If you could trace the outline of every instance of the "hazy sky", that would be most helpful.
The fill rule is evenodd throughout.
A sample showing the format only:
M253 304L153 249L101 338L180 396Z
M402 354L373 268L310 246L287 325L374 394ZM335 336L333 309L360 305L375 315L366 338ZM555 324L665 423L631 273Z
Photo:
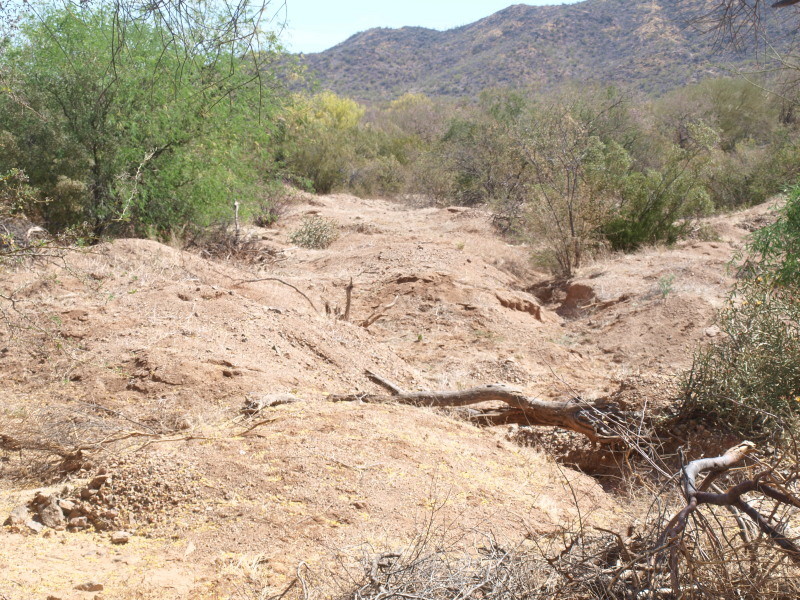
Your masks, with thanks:
M468 24L516 3L520 0L286 0L286 8L278 16L287 20L287 25L281 39L289 51L306 53L322 51L343 41L355 33L374 27L386 27L419 26L442 30ZM526 4L536 5L572 3L577 0L527 0ZM275 7L282 0L273 0Z

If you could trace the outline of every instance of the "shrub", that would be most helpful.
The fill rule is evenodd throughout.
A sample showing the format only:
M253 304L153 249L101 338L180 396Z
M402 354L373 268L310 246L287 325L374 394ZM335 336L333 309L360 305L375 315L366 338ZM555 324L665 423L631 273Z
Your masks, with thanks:
M39 202L39 198L35 190L28 184L29 179L23 170L13 168L8 171L0 174L0 218L21 217L36 211L36 206Z
M545 254L554 260L560 275L570 278L589 256L604 245L603 227L618 210L621 194L633 162L625 148L612 139L603 140L598 122L619 111L623 103L620 98L612 95L588 101L564 100L554 104L536 107L525 126L518 131L518 142L528 174L524 187L528 217L526 236L534 242L545 242Z
M328 193L348 182L351 169L358 157L357 147L358 127L366 110L355 101L338 96L330 92L324 92L310 98L297 96L284 121L282 135L282 147L285 163L292 173L309 180L317 193Z
M721 340L699 351L684 386L684 414L722 423L740 433L752 436L764 436L794 420L800 413L800 261L800 187L793 191L775 223L755 233L749 247L753 256L740 270L743 276L717 320L724 336Z
M649 169L643 172L633 172L624 179L620 192L620 203L617 212L604 226L605 235L614 249L629 251L644 245L661 242L674 243L691 229L693 218L706 214L714 208L709 195L703 183L704 170L710 157L709 152L715 138L713 130L700 124L689 127L693 140L684 148L676 146L672 148L661 169Z
M351 174L349 185L352 192L361 197L369 197L378 194L395 195L401 192L405 186L405 172L402 166L393 155L381 156L362 162Z
M292 243L305 248L316 249L324 249L330 246L338 237L338 231L335 221L318 216L311 216L303 219L300 227L291 234L289 239Z

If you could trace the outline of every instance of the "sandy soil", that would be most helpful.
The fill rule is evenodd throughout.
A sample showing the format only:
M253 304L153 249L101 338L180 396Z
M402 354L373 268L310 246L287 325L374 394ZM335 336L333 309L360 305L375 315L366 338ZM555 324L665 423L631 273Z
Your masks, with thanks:
M77 492L101 467L114 475L105 495L121 512L120 525L134 533L128 545L111 545L108 532L53 531L31 536L0 528L0 598L91 598L95 593L75 589L88 581L103 584L102 598L250 598L285 585L301 561L317 572L356 570L362 547L395 548L407 543L426 523L494 534L508 540L548 533L576 519L624 528L632 511L590 477L559 464L551 443L524 449L512 441L506 428L482 430L441 412L411 407L328 403L331 394L378 390L364 372L368 368L410 389L461 388L492 382L512 383L541 398L602 397L635 387L635 402L669 402L670 381L690 364L694 347L714 336L713 317L733 280L726 266L748 232L768 217L768 205L708 220L716 241L691 241L625 256L610 256L585 267L575 280L552 290L546 275L529 267L530 248L508 245L493 232L486 212L465 209L413 208L397 203L335 195L305 198L273 229L251 229L258 259L245 264L210 260L148 240L121 240L1 274L2 295L15 297L14 307L4 306L14 327L0 328L0 430L25 429L66 446L142 432L102 450L89 450L85 469L60 478L36 454L0 450L0 518L32 498L36 490ZM308 250L291 245L290 234L311 213L335 220L341 235L328 250ZM244 402L287 393L299 401L248 417L240 414ZM354 284L349 321L340 320L350 279Z

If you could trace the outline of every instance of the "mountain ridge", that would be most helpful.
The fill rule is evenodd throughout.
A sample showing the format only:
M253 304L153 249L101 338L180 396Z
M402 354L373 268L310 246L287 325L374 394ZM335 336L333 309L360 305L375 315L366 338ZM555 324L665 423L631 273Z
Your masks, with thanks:
M437 96L466 97L492 87L549 87L572 81L622 85L650 93L661 93L684 84L725 73L724 63L735 69L752 65L753 49L741 48L736 51L716 46L714 37L691 25L715 4L709 0L652 0L641 4L620 0L586 0L577 4L542 6L515 4L473 23L442 31L422 27L376 28L356 33L345 41L321 53L301 55L301 60L323 88L364 100L389 99L412 91ZM780 46L793 35L792 20L771 18L766 23Z

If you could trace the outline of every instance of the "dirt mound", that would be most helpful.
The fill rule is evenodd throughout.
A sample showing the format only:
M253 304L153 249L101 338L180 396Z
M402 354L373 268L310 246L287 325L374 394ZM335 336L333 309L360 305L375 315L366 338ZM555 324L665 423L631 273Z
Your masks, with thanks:
M499 539L516 539L522 530L544 535L580 517L584 522L607 526L622 519L622 510L591 478L559 468L544 454L518 446L495 435L428 410L404 407L329 403L312 401L273 408L259 417L267 422L244 435L237 433L246 427L215 429L192 440L178 440L137 449L140 444L128 448L119 460L111 461L102 478L88 477L66 496L74 500L74 517L97 514L110 519L100 529L127 528L141 556L164 552L160 540L170 538L178 554L191 547L191 560L197 571L212 570L220 559L261 557L263 585L274 590L284 586L301 560L316 570L332 569L352 545L369 544L376 548L403 547L431 518L452 528L481 530L490 528ZM62 541L58 554L72 562L85 540L83 535L55 532L46 537L29 538L26 545L46 555L54 537ZM27 565L5 545L0 557L10 581L22 577ZM113 596L126 590L99 569L97 578ZM39 574L53 582L68 576L64 564L59 571ZM66 588L77 586L85 576L78 572ZM162 598L187 597L164 588ZM63 585L47 587L47 593L63 593ZM117 567L137 574L139 567L135 564ZM190 591L199 594L209 584L192 586ZM15 599L14 590L0 587L0 592ZM226 581L214 579L218 590L225 589ZM108 553L111 541L104 537ZM360 557L350 552L350 561Z

